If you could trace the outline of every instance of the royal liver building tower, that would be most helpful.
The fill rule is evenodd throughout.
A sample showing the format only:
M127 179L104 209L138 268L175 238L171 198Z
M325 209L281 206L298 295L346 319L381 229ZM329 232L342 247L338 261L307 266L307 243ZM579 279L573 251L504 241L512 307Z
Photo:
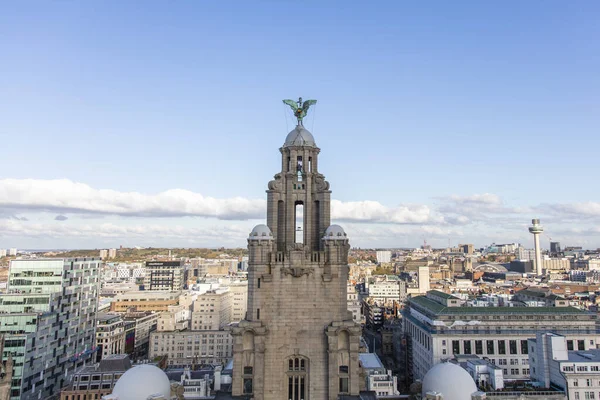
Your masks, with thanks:
M315 100L300 101L285 100L294 110L298 125L290 132L281 148L281 170L268 185L267 224L255 226L248 239L249 261L248 277L249 287L247 315L232 332L234 339L234 361L232 394L262 400L335 400L341 395L359 395L358 358L360 327L353 322L351 313L347 309L347 290L349 241L344 231L339 225L330 225L330 186L319 171L318 157L320 152L311 133L303 127L302 120Z

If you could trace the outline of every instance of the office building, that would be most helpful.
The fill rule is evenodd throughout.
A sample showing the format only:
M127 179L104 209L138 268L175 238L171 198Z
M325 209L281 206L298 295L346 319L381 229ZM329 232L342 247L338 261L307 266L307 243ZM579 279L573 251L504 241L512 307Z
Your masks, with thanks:
M567 394L569 400L576 400L597 399L600 394L600 350L591 348L584 351L574 350L575 345L564 336L552 333L538 332L535 339L528 339L529 353L529 362L531 370L531 378L543 388L555 387L564 390ZM585 347L579 343L578 347Z
M528 261L533 261L535 258L535 250L533 249L525 249L524 247L520 246L519 246L516 251L515 253L517 260Z
M534 337L539 330L548 330L567 336L576 349L584 351L595 347L598 330L596 325L597 315L571 307L563 306L560 298L554 299L554 306L517 306L511 307L490 305L483 307L473 306L454 296L434 290L423 296L408 298L407 306L403 311L404 331L409 340L409 367L413 374L413 379L421 379L429 369L443 360L452 358L457 355L475 355L488 358L492 363L501 367L506 379L527 379L529 375L529 368L527 340Z
M348 311L352 312L353 320L357 323L361 323L362 319L361 306L361 302L359 299L358 293L354 285L349 284L347 288L347 300L348 306L347 304Z
M384 263L390 263L391 261L392 253L391 251L383 250L378 250L376 253L376 257L377 261L379 264Z
M231 322L238 322L245 319L247 309L248 289L248 281L243 281L241 282L234 282L228 285L229 290L231 294Z
M365 390L375 392L377 398L382 398L396 396L400 394L397 388L397 378L392 375L391 371L386 369L378 356L374 353L359 353L359 363L366 377Z
M474 245L472 244L462 244L458 247L461 248L462 252L468 255L472 255L474 252Z
M5 335L4 361L11 355L15 365L11 390L11 400L45 398L58 395L69 374L87 362L92 361L95 352L94 341L99 280L98 275L101 262L99 258L75 258L71 259L42 259L14 260L10 263L8 293L0 296L0 333Z
M183 261L148 261L145 268L146 272L144 278L144 290L155 291L179 291L183 289L185 281L184 276L184 266Z
M571 268L571 263L569 259L565 258L544 258L542 261L544 274L548 274L558 272L569 272Z
M385 280L380 282L370 283L368 288L369 298L381 304L393 304L393 302L404 302L406 299L406 281L400 280L397 276L391 275L393 276L386 276Z
M170 305L177 305L179 300L180 292L154 291L137 291L135 292L127 292L117 295L111 303L110 308L110 312L126 312L131 310L136 311L152 311L157 312L168 311Z
M124 354L116 354L108 356L98 363L83 366L70 375L70 381L67 386L62 389L60 393L60 400L97 400L102 398L102 396L110 394L119 378L128 370L132 367L129 357Z
M110 355L117 354L125 354L125 324L120 314L112 313L97 313L96 336L96 345L97 349L96 358L98 362Z
M229 332L225 330L215 330L199 331L183 330L185 331L163 332L152 332L150 339L150 349L149 356L151 359L158 356L167 356L167 361L170 366L177 366L181 367L198 365L215 364L225 364L233 357L233 340Z
M561 253L561 249L560 242L550 242L550 252L556 254Z
M190 307L180 304L179 305L169 306L168 310L158 313L157 328L158 331L172 331L188 329L190 326L190 322L191 316Z
M133 360L144 359L148 357L150 335L157 330L159 314L151 312L145 312L127 312L122 316L126 326L125 345L125 351Z
M223 328L232 322L232 294L228 288L222 288L213 291L207 292L197 297L193 304L193 308L191 318L191 326L193 330L218 330Z
M12 248L8 249L8 256L16 256L17 254L17 248Z

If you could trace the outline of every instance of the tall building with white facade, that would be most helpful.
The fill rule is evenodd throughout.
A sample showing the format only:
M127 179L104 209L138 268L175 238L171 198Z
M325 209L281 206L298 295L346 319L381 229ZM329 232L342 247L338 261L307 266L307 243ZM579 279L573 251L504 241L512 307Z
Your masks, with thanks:
M92 361L95 352L94 341L98 292L99 288L99 268L101 262L99 258L74 258L72 259L47 259L15 260L11 261L7 294L0 295L0 333L4 334L6 341L3 356L4 361L10 354L15 362L11 400L47 398L58 394L69 374L87 362Z
M557 387L567 392L568 400L587 400L600 398L600 350L594 348L583 351L572 350L573 345L569 346L569 340L564 336L551 333L538 332L535 339L529 339L529 361L531 372L531 378L543 388Z
M242 281L240 282L234 282L228 285L229 290L231 294L231 322L238 322L244 319L246 315L247 310L248 288L248 281Z
M392 252L387 250L378 250L376 253L376 258L378 263L389 263L391 262Z
M199 295L193 304L191 319L191 330L218 330L223 328L232 322L232 300L233 296L229 288L222 288Z
M163 332L152 332L150 339L150 349L149 356L151 359L158 356L166 355L169 365L182 367L205 364L224 364L231 360L233 353L233 340L229 332L224 330L207 330L199 331L183 330L185 331Z
M347 290L348 311L352 312L353 320L357 323L361 323L362 319L361 308L361 302L359 299L359 295L354 285L349 284Z
M406 282L399 279L396 275L385 276L385 280L373 283L370 283L368 288L369 298L381 305L387 304L391 304L394 302L405 302L407 293L406 290Z
M414 379L421 379L430 368L443 360L452 358L456 355L468 355L472 354L487 358L496 365L502 368L506 379L526 379L529 375L529 361L527 340L534 337L538 331L543 330L556 332L564 335L582 351L596 347L596 340L598 336L597 315L571 307L558 306L540 307L499 307L491 306L483 307L469 306L460 299L451 295L433 290L425 296L410 297L403 313L404 331L409 339L408 348L408 359Z
M114 354L121 354L125 353L125 324L121 315L114 313L101 313L97 315L96 338L97 353L96 360L98 362L102 359Z
M8 256L16 256L17 254L17 248L12 248L8 249Z

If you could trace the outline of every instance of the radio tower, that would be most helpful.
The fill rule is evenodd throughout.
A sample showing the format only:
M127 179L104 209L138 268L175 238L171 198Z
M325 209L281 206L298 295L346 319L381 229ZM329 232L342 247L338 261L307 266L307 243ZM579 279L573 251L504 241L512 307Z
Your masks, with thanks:
M538 276L542 275L542 265L541 250L539 240L539 234L543 233L543 229L541 225L539 219L532 219L532 226L529 227L529 232L533 234L534 238L535 260L535 271Z

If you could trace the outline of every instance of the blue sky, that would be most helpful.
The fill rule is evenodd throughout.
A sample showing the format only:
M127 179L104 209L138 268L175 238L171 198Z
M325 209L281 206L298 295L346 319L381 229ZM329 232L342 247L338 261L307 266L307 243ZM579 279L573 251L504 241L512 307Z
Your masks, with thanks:
M320 101L306 122L321 149L320 168L332 185L333 198L341 202L338 222L345 225L355 246L416 246L425 238L435 245L513 241L532 242L525 228L532 217L540 216L549 235L564 243L600 247L600 212L597 155L600 142L600 4L594 1L432 2L417 5L406 2L276 2L108 2L35 2L4 4L0 16L0 137L3 149L0 164L0 247L98 247L124 245L244 246L244 236L260 216L265 187L280 165L278 149L294 122L280 99L302 96ZM140 212L140 201L164 201L158 194L178 188L190 192L174 202L206 207L189 218L162 212ZM209 206L238 197L246 200L234 208L249 206L246 220L221 219ZM389 223L379 214L362 221L355 215L376 201L378 213L389 214L401 210L417 215ZM109 205L118 196L129 211L116 213ZM203 206L206 196L217 200Z

